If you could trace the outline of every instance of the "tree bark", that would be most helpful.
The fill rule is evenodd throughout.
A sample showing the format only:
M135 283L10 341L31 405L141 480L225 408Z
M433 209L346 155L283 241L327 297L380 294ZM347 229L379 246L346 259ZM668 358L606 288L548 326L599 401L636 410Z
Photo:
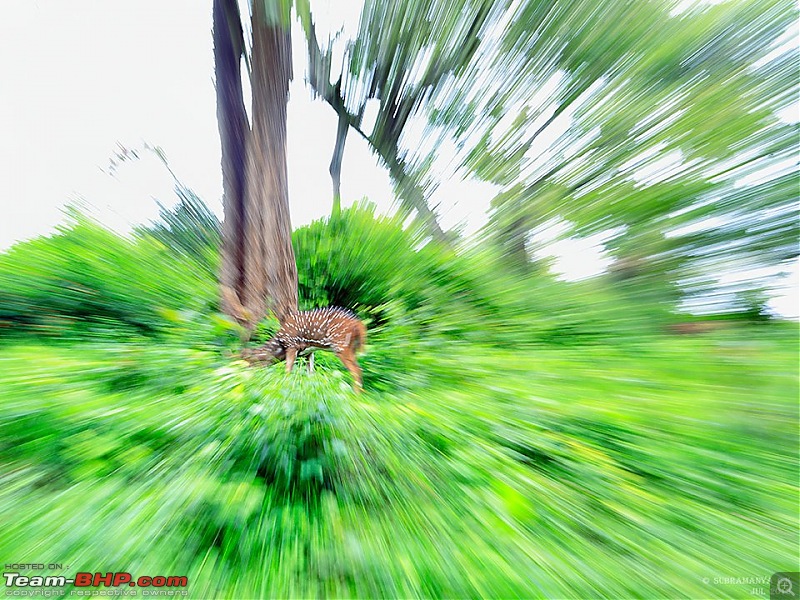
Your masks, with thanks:
M404 165L396 158L397 151L392 152L379 152L389 169L390 175L394 183L401 201L401 207L408 211L415 210L424 228L436 242L447 243L447 237L439 225L436 215L426 201L424 192L416 182L407 175Z
M281 322L298 307L297 274L291 239L286 150L288 89L292 74L288 4L282 0L260 0L252 4L253 45L251 66L252 112L252 130L248 125L242 92L241 61L244 49L241 21L236 0L214 0L214 42L218 108L217 112L222 148L222 163L225 217L223 228L223 245L221 279L222 310L250 329L271 309Z
M332 216L337 216L341 210L341 170L344 148L349 127L349 120L346 111L339 111L338 118L337 134L332 158L329 170L332 179L333 193L333 197Z
M236 0L213 0L213 32L218 126L221 140L224 215L221 270L220 274L222 311L242 321L247 320L241 300L245 295L245 281L244 277L245 249L244 223L247 217L245 207L245 172L247 140L249 129L243 96L240 67L244 46L240 15Z
M298 309L298 283L295 257L291 242L291 227L288 194L288 179L286 153L287 131L287 108L289 85L292 76L290 31L288 22L283 22L281 11L267 12L265 2L259 1L252 4L253 43L251 84L253 100L253 127L247 154L246 175L248 198L247 206L253 210L247 217L246 236L253 251L246 254L245 267L246 286L249 292L245 304L260 320L268 310L274 312L280 322Z

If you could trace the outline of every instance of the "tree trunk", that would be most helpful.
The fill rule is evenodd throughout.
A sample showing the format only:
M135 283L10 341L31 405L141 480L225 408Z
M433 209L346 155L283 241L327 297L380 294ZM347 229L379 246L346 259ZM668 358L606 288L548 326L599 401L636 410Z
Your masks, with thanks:
M337 133L334 150L329 170L332 179L333 191L333 197L332 216L337 216L341 210L341 170L344 148L349 127L349 122L347 112L343 110L338 113L338 120Z
M407 211L415 210L422 225L435 241L446 243L447 239L438 222L435 214L426 201L424 192L412 178L408 176L404 167L396 157L396 148L394 152L378 151L389 168L390 174L401 201L401 207Z
M281 322L298 308L298 283L295 257L291 242L291 227L288 194L288 180L286 154L287 128L287 108L289 85L292 76L290 32L288 18L281 10L267 10L276 6L267 7L265 2L259 1L252 4L253 47L251 84L253 100L253 128L247 155L246 175L248 198L247 206L253 208L247 219L246 236L254 251L246 254L245 267L246 286L250 292L245 305L260 319L270 309Z
M304 25L306 30L309 66L309 82L313 90L323 98L338 115L337 139L330 167L334 194L332 214L336 214L340 209L341 160L348 127L351 127L369 143L373 150L387 166L401 202L401 208L407 212L416 211L419 219L425 229L435 240L446 243L448 239L439 225L435 214L428 206L423 189L407 175L404 166L398 158L397 139L413 102L406 103L402 112L405 116L401 123L395 116L391 127L381 128L376 125L374 129L382 132L393 131L394 136L383 133L370 135L363 131L360 126L365 105L362 105L358 115L351 114L345 105L341 89L341 78L335 86L330 83L330 58L321 52L310 13L306 13L306 21ZM377 78L373 78L373 85L376 85ZM376 89L372 89L370 95L374 94Z
M222 144L222 162L225 216L221 279L222 310L250 329L271 309L281 322L298 307L297 274L291 239L286 152L288 86L292 76L288 4L282 0L255 1L252 6L253 39L251 85L252 93L252 131L248 126L242 93L240 68L243 49L241 21L236 0L214 0L214 36L219 130Z
M245 247L244 224L247 218L245 208L245 173L247 138L249 130L243 96L240 67L244 46L240 15L236 0L213 0L213 29L218 127L220 133L222 158L224 221L220 279L222 291L221 304L222 311L242 321L248 320L240 299L245 297L244 267L245 259Z

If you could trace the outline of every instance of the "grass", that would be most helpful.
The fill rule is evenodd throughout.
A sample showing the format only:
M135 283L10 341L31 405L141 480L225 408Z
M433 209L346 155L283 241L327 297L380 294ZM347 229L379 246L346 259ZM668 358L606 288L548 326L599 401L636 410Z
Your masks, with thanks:
M745 597L767 585L714 584L714 577L768 578L775 571L798 571L798 395L797 330L766 327L753 331L728 331L706 336L637 339L618 345L505 350L464 343L418 342L375 335L364 359L366 394L354 396L340 367L328 356L313 375L300 368L288 376L278 367L256 371L212 352L151 344L99 343L58 347L25 343L4 348L0 364L0 441L3 459L0 504L4 516L0 554L8 559L64 563L70 571L128 571L135 575L188 575L191 598L313 597Z

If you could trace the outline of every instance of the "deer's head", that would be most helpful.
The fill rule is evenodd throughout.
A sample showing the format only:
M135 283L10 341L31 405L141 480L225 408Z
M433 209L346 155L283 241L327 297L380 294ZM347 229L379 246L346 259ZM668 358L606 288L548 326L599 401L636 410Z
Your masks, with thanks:
M273 338L261 346L254 348L244 348L241 353L242 358L251 363L269 364L284 360L286 356L286 348L278 341Z

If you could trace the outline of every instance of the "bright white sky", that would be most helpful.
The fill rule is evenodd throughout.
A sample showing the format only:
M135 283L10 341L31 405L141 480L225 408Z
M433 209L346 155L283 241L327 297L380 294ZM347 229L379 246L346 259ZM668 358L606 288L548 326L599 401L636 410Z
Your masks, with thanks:
M154 196L166 204L174 202L171 178L153 156L119 168L116 180L104 172L118 143L136 148L144 142L164 148L174 172L221 215L221 180L219 139L216 121L211 30L211 3L194 0L139 0L132 2L77 0L11 0L0 26L0 173L4 213L14 215L0 224L0 250L19 240L47 232L62 219L62 206L81 197L105 223L121 231L131 224L145 222L158 215ZM302 44L295 53L295 79L291 89L289 159L293 225L303 225L330 210L331 190L327 170L335 134L335 119L331 110L319 101L312 102L305 85ZM343 197L352 201L367 196L385 210L390 209L391 189L387 174L378 168L365 143L353 136L349 140L343 171Z
M63 219L63 205L79 200L106 224L120 231L157 217L156 199L168 205L175 201L172 179L152 155L121 167L114 178L105 172L117 144L139 149L144 142L163 148L175 173L221 216L220 145L216 120L211 31L211 3L194 0L138 0L134 2L87 0L7 0L0 28L0 196L6 219L0 223L0 251L17 241L48 232ZM332 108L312 98L305 84L305 52L299 30L294 32L294 78L290 92L288 165L293 226L300 226L329 213L332 193L328 168L337 125ZM388 175L359 136L349 135L343 164L342 191L345 206L366 196L384 212L392 211L392 191ZM448 197L447 210L440 210L446 229L465 221L472 232L485 221L485 209L495 193L490 186L476 182L447 181L437 191L434 203ZM361 3L357 0L339 0L335 11L319 10L317 18L322 21L338 18L357 23ZM338 28L337 23L322 23L321 29Z
M5 0L0 28L0 204L0 251L21 240L47 233L62 220L65 204L80 202L103 222L121 232L157 217L156 199L167 205L175 202L172 180L154 156L121 166L115 178L104 172L118 143L137 149L145 142L163 148L175 173L221 216L221 170L214 90L210 0L69 0ZM294 31L294 80L290 91L288 165L293 226L303 225L330 212L331 185L328 168L337 125L333 111L319 100L312 100L304 82L306 66L300 31ZM348 136L341 183L345 206L366 196L384 212L392 211L392 192L388 174L357 135ZM434 195L445 229L464 223L468 234L484 224L486 209L497 190L485 183L450 179L443 182ZM555 268L569 278L587 277L604 270L607 261L598 250L597 241L557 241L549 250L558 258ZM321 31L347 26L346 33L357 23L361 0L320 0L313 3ZM796 272L775 305L784 314L797 315Z

